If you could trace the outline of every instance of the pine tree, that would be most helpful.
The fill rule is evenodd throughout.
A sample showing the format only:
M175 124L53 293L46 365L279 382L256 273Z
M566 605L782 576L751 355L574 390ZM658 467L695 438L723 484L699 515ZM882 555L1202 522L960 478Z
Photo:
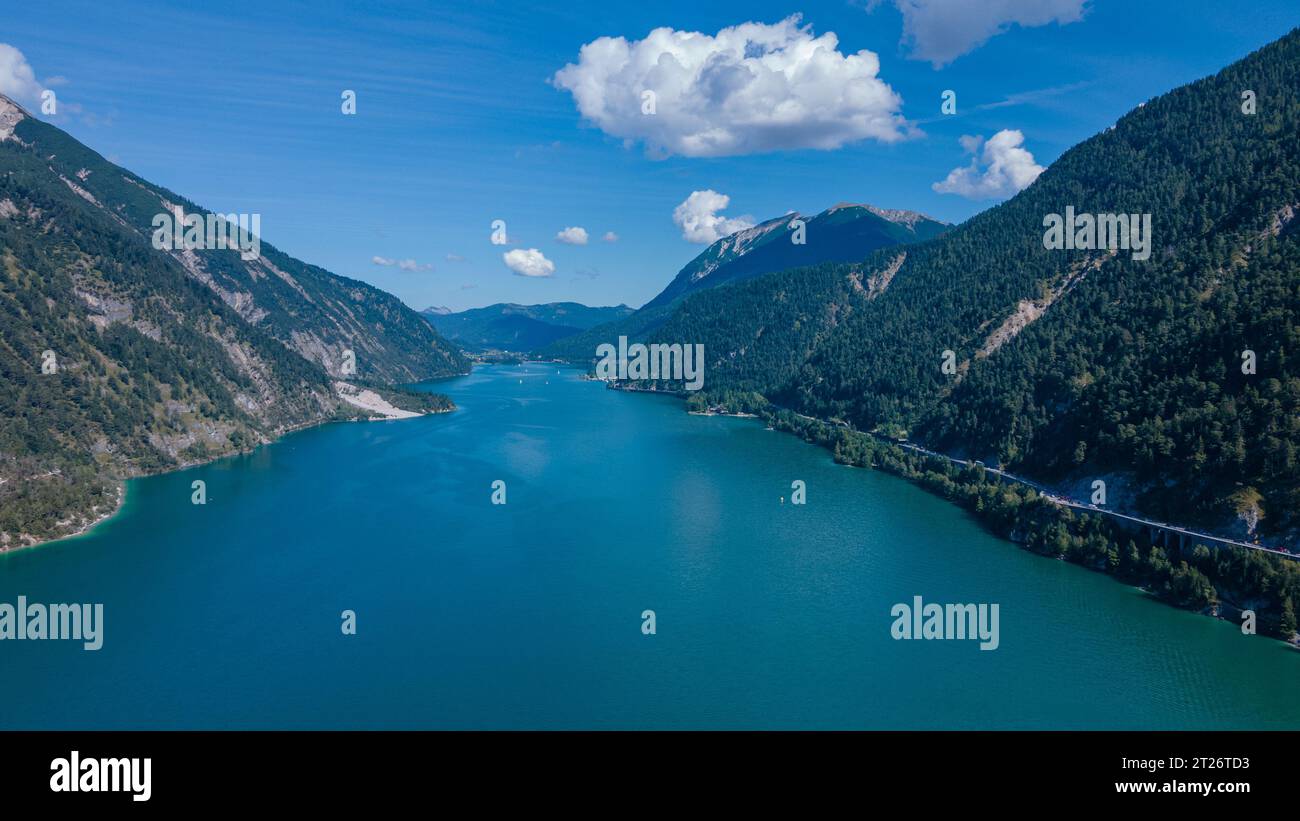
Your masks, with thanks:
M1281 621L1279 626L1279 630L1281 637L1288 641L1294 640L1297 628L1296 616L1290 596L1284 596L1283 601Z

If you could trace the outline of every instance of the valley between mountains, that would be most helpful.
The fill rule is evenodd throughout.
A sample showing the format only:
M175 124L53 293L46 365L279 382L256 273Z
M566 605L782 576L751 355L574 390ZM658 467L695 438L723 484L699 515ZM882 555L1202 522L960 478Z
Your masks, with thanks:
M1300 576L1293 561L1249 550L1157 543L1082 510L1061 510L1035 488L1081 500L1103 485L1106 510L1289 550L1300 548L1300 248L1300 31L1293 32L1219 72L1150 100L1067 152L1013 198L953 227L912 211L843 202L812 216L786 214L716 240L641 308L500 304L464 312L414 311L381 290L289 257L264 242L258 259L244 260L236 250L159 251L150 244L151 220L160 212L202 213L202 208L123 170L7 99L0 100L0 419L0 547L18 547L74 532L115 507L121 480L245 450L298 427L339 419L448 410L451 400L395 386L468 371L471 358L504 353L589 365L598 346L618 341L704 345L705 388L687 399L689 408L752 413L830 449L841 463L891 470L971 510L999 535L1139 584L1178 606L1211 612L1257 610L1268 633L1294 638ZM1084 244L1053 247L1043 229L1063 214L1132 215L1151 228L1142 253ZM682 385L663 380L626 387L680 392ZM1258 110L1242 111L1242 89L1258 96ZM1031 486L1001 484L996 471L1025 478Z

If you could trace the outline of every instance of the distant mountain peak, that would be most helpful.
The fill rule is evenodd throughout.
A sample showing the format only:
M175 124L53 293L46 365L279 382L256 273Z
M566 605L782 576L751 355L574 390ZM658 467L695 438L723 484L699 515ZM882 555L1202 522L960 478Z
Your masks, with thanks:
M753 248L762 243L769 234L788 225L790 221L801 216L794 211L783 216L771 219L749 228L743 229L716 240L701 256L705 259L691 275L691 281L697 281L704 278L726 262L746 254Z
M661 307L695 291L769 272L830 261L847 261L859 259L878 247L927 240L951 226L915 211L883 209L871 205L842 202L811 217L792 211L717 240L683 268L669 285L643 308ZM804 223L807 231L802 244L780 241L796 218Z
M430 306L422 310L420 313L438 315L447 315L454 312L449 308L444 306Z
M900 209L885 209L866 203L860 203L840 202L828 209L824 214L830 214L840 210L851 208L859 208L864 209L890 222L911 227L919 222L926 221L942 224L942 222L920 212Z

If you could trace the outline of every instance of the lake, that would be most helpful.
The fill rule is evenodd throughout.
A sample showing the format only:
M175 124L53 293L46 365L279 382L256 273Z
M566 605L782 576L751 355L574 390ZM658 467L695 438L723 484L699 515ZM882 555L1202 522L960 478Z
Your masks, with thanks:
M688 415L676 398L611 391L569 369L533 364L479 366L472 375L427 385L454 398L456 412L399 421L330 424L295 433L247 455L129 483L124 510L86 536L0 556L0 601L103 603L103 648L92 653L73 641L0 641L0 728L1300 728L1300 654L1271 639L1242 636L1236 625L1170 608L1101 574L1035 555L986 532L962 510L896 477L834 464L828 452L752 420ZM1000 646L986 652L973 640L895 641L891 608L916 596L927 602L998 604ZM207 504L190 503L194 480L206 482ZM807 504L791 504L793 481L806 483ZM340 630L345 609L355 612L356 635ZM505 482L506 504L492 504L493 482ZM641 631L645 610L654 610L655 634Z

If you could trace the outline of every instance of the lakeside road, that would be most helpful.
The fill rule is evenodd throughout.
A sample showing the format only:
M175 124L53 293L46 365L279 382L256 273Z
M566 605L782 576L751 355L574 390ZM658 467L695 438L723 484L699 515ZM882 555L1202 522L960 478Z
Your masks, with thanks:
M1112 511L1060 495L1040 483L997 468L982 466L984 470L1006 479L1034 489L1042 496L1057 505L1087 511L1216 543L1234 546L1271 554L1293 560L1300 560L1300 556L1285 550L1214 535L1154 520ZM925 448L910 442L900 441L872 431L868 434L880 440L929 456L945 459L951 463L967 467L976 465L975 461L965 460ZM773 406L788 411L805 420L832 425L856 432L861 432L842 421L829 421L815 418L780 406Z
M1294 560L1300 557L1284 550L1218 536L1158 521L1107 510L1092 504L1081 502L1055 493L1041 484L997 468L983 466L983 470L1032 488L1049 501L1061 506L1088 511L1203 540L1269 553ZM976 463L930 450L911 443L899 442L877 435L877 437L917 452L945 459L955 464L970 467Z

